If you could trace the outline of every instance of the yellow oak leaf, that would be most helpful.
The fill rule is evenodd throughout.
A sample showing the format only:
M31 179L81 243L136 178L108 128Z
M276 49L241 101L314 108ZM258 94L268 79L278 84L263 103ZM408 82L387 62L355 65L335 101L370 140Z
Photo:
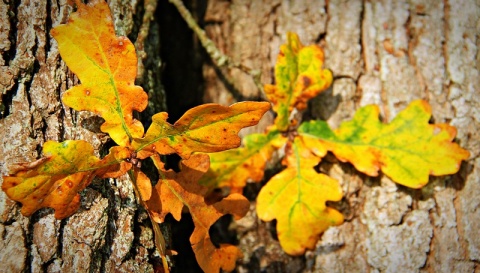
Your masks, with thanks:
M265 112L270 109L270 103L266 102L239 102L228 107L215 104L204 104L193 108L189 110L176 122L172 125L167 122L168 114L164 112L156 114L152 117L152 122L143 139L135 139L132 143L133 148L137 151L140 158L144 158L149 156L153 153L166 154L177 153L183 158L188 158L194 152L217 152L238 147L241 142L238 132L243 128L257 124Z
M396 182L411 188L420 188L428 183L429 175L446 175L455 173L460 169L461 161L469 158L469 152L452 141L456 134L456 128L447 124L428 124L431 117L431 109L428 103L422 100L415 100L387 125L379 120L379 108L375 105L366 106L358 110L354 117L351 121L345 122L333 132L325 121L311 121L300 126L298 131L303 137L317 141L317 147L333 152L339 160L352 163L356 169L371 176L377 176L379 169Z
M67 24L60 25L51 30L51 34L58 43L59 50L62 58L68 66L80 79L81 84L66 91L62 98L63 102L68 106L78 111L87 110L100 115L105 121L101 127L102 131L108 133L115 142L122 146L127 146L133 138L141 138L144 132L143 125L131 115L133 111L142 111L146 108L148 97L141 87L134 85L137 71L137 59L134 46L128 38L115 36L111 14L107 3L102 0L95 0L88 4L78 3L76 12L72 13Z
M326 201L339 201L342 197L342 191L338 182L334 179L315 171L314 166L319 163L320 157L305 144L300 136L296 136L293 142L287 143L286 156L282 163L288 167L271 178L261 190L257 198L257 214L260 219L266 221L277 219L277 231L280 244L285 252L291 255L302 255L306 249L313 249L320 236L328 227L343 223L343 217L340 212L326 206Z
M216 153L210 154L210 167L207 173L201 178L200 183L210 188L230 187L231 192L241 193L248 180L255 182L259 182L263 179L265 166L267 162L271 159L273 153L280 147L284 145L287 140L278 130L273 130L266 134L252 134L243 138L243 147Z
M178 173L172 170L165 170L164 165L157 155L151 156L155 164L159 170L161 177L155 187L151 197L146 203L150 213L156 222L163 222L166 215L170 213L178 222L181 218L182 210L184 206L188 209L192 217L195 227L190 239L191 244L197 260L204 272L211 273L217 273L221 269L227 271L232 271L235 267L236 260L242 256L240 251L236 246L225 244L220 244L218 248L212 243L208 230L222 215L231 214L237 219L241 218L247 213L249 206L249 202L246 198L239 194L232 194L218 202L211 204L207 204L204 197L208 190L207 188L198 184L198 180L209 169L209 157L205 154L194 154L190 158L181 161L181 167Z
M265 85L264 89L267 97L273 104L273 109L277 114L275 124L280 131L284 131L288 130L289 126L297 124L295 120L290 120L290 116L294 108L298 110L304 110L309 100L328 88L331 84L333 79L332 73L327 69L323 69L324 57L323 51L318 45L303 46L297 34L289 32L287 35L287 43L281 46L275 67L275 73L276 85Z
M56 219L62 219L71 215L79 208L80 195L77 193L87 187L95 176L104 177L117 177L123 174L130 168L132 164L122 161L131 156L131 152L127 148L121 147L112 147L109 154L102 159L97 158L94 154L94 149L89 143L81 140L70 140L60 143L49 141L45 142L43 149L44 157L33 163L21 164L14 167L11 174L3 177L2 189L10 199L23 203L21 211L23 215L29 216L39 209L46 207L54 208Z

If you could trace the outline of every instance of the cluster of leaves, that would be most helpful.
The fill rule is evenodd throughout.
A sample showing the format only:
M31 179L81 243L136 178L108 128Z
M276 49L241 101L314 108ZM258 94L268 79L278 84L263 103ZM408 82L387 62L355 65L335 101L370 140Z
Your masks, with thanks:
M182 209L186 206L192 216L195 228L190 240L198 262L205 272L217 272L221 269L229 271L234 269L236 261L242 253L233 245L221 245L217 248L211 241L208 231L210 226L224 214L232 214L236 218L243 217L248 210L249 201L240 194L232 194L217 202L206 202L205 195L209 189L198 184L198 179L209 169L209 155L192 153L197 152L210 153L238 147L241 143L238 133L240 129L256 124L271 105L267 102L242 102L227 107L215 104L206 104L190 109L174 125L167 122L168 114L163 112L154 115L149 129L144 133L144 125L133 117L133 111L143 111L147 105L147 96L140 86L134 84L137 71L137 58L134 46L126 37L116 37L109 8L104 0L94 0L87 5L77 1L77 11L72 13L67 24L57 26L50 32L57 42L61 56L70 69L77 75L82 83L65 92L62 98L64 104L78 111L89 111L99 115L105 120L100 129L109 135L118 145L110 149L108 154L102 159L97 157L91 144L81 140L69 140L59 143L48 140L43 147L43 157L34 162L20 164L11 167L9 176L3 177L2 189L10 199L23 203L21 212L28 217L41 208L47 207L55 209L55 218L62 219L71 215L79 208L80 200L79 192L89 185L94 178L115 178L128 173L132 179L137 197L147 210L154 226L156 245L164 261L164 270L168 271L165 256L165 242L156 222L163 222L167 214L171 213L175 219L180 220ZM148 176L139 169L139 162L150 157L158 171L160 179L154 188ZM159 156L176 153L182 158L180 172L166 169Z
M22 213L27 216L44 207L54 208L57 219L68 217L78 209L80 202L79 192L89 185L94 178L115 178L128 173L132 180L137 197L152 219L156 243L167 272L165 243L156 223L162 223L168 213L179 221L185 206L191 214L195 227L190 240L198 262L205 272L231 271L242 254L234 245L214 246L207 231L222 215L231 214L238 219L248 212L249 202L241 193L248 181L263 181L265 165L278 150L284 150L282 164L286 167L271 178L259 193L256 208L259 218L265 221L277 220L277 231L281 246L290 255L300 255L307 249L313 248L321 233L329 227L343 223L343 214L326 205L326 201L339 201L343 197L340 183L314 169L329 151L343 162L350 162L357 170L371 176L377 176L380 170L397 183L413 188L419 188L428 183L429 175L445 175L457 172L461 162L469 157L469 153L452 141L456 134L455 128L446 124L429 124L431 113L429 105L423 100L414 101L387 125L379 120L379 108L373 105L360 108L352 120L345 122L336 130L332 130L325 121L317 120L300 123L298 113L306 109L309 100L328 88L332 82L332 72L323 68L324 53L317 45L303 46L296 34L288 33L286 44L282 44L275 69L276 85L265 85L265 92L270 102L242 102L227 107L214 104L206 104L190 109L174 124L167 123L168 113L162 112L154 115L150 126L145 133L142 123L133 118L134 111L143 111L147 105L147 94L135 83L137 60L134 46L127 38L115 36L109 8L103 0L93 0L88 6L77 1L77 11L72 14L67 24L55 27L50 34L56 39L63 60L82 82L69 90L62 97L64 104L78 111L89 111L100 115L105 121L100 128L118 144L104 158L98 158L91 144L81 140L69 140L59 143L47 140L43 148L43 157L34 162L19 164L11 167L10 175L3 177L2 188L11 199L22 203ZM277 116L273 125L263 134L252 134L244 138L242 148L238 133L240 129L256 124L272 104ZM139 162L148 158L152 160L159 174L159 180L153 187L149 177L140 170ZM180 171L167 170L160 156L175 153L181 156ZM206 195L215 187L230 187L231 194L216 202L206 202Z
M359 171L371 176L377 176L380 170L395 182L411 188L420 188L428 183L429 175L444 175L456 173L459 169L461 161L469 158L469 153L452 141L456 134L456 129L448 124L429 124L431 109L427 102L419 100L413 102L388 124L382 123L379 119L379 107L371 105L359 109L351 121L344 122L338 129L332 130L324 120L314 120L301 123L294 112L304 110L307 106L307 101L329 87L333 81L331 71L322 68L324 59L323 51L317 45L303 46L296 34L287 33L287 43L281 46L275 69L276 85L265 85L265 92L277 115L275 122L264 134L253 134L243 138L243 147L214 154L211 154L211 167L199 182L210 187L229 187L232 192L241 192L248 181L259 182L263 179L265 164L277 150L284 148L282 164L286 167L271 178L261 190L257 198L256 209L258 217L265 221L277 220L277 232L280 244L286 253L293 255L303 254L306 249L312 249L320 236L329 226L342 224L343 220L342 214L336 210L326 206L326 201L338 201L342 199L342 191L340 185L336 180L318 172L314 169L328 152L332 152L341 162L349 162Z

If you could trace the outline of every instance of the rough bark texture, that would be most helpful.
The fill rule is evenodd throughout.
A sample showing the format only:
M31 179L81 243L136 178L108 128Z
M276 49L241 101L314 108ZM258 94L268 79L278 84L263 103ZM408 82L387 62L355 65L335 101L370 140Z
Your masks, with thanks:
M61 60L56 42L49 34L50 29L66 21L72 9L66 1L46 0L0 1L0 87L2 94L0 129L0 173L6 175L11 163L32 161L39 156L43 143L48 140L84 139L93 144L99 154L103 153L108 145L108 138L99 131L100 119L88 113L73 111L61 103L60 96L78 81ZM156 262L151 259L154 248L147 215L137 206L131 185L127 178L96 180L82 194L82 206L76 214L64 220L56 220L50 210L41 210L29 218L21 216L17 205L0 192L0 272L152 272ZM138 82L149 94L151 104L147 112L157 112L165 108L163 91L158 78L160 70L158 27L151 14L155 11L156 1L141 1L113 0L109 2L112 10L118 35L127 35L135 43L139 58Z
M457 141L473 154L456 175L431 179L430 184L421 190L411 190L397 185L385 177L369 178L356 172L347 164L325 162L321 167L342 183L345 199L337 205L348 219L343 225L327 230L315 248L303 257L293 258L283 254L272 234L274 224L261 222L256 219L253 204L250 216L237 223L240 234L240 246L246 255L238 267L241 272L480 272L479 207L480 199L479 156L480 134L480 80L479 75L480 53L480 2L472 0L432 1L423 0L401 1L363 1L359 0L295 1L216 0L209 3L205 17L206 31L224 53L249 68L260 70L262 84L273 82L273 68L280 45L284 41L286 31L297 32L304 44L316 43L324 47L326 54L326 66L333 71L335 78L333 86L310 103L310 110L306 117L326 119L335 128L344 120L351 118L358 107L373 103L381 105L383 119L390 120L411 101L419 98L426 99L432 105L435 122L448 122L458 128ZM233 78L232 83L244 97L261 97L251 78L238 70L226 71L227 76L219 77L212 66L204 65L206 83L205 100L230 104L236 99L228 91L228 86L221 78Z
M333 127L350 118L359 107L371 103L380 104L385 120L390 120L412 100L423 97L432 105L435 122L448 122L458 128L458 142L472 153L458 174L434 179L423 190L410 190L395 184L386 177L369 178L332 158L324 163L321 168L342 183L344 198L337 206L346 217L345 223L326 232L313 250L300 257L291 257L283 253L275 237L275 224L261 222L255 217L254 198L260 184L251 185L245 190L252 199L251 213L234 225L245 257L239 263L238 272L480 272L480 158L480 67L480 2L475 0L430 1L426 0L395 1L317 0L282 1L278 0L211 0L193 2L199 9L206 8L204 19L206 32L222 51L235 61L260 72L262 84L273 82L273 68L280 45L284 42L286 30L297 32L304 44L317 43L326 49L326 65L335 75L334 86L312 101L306 117L326 119ZM35 160L40 154L42 144L47 140L84 139L93 144L100 154L108 144L108 138L99 132L99 119L91 115L70 110L59 101L62 93L78 82L60 59L56 43L48 33L51 28L66 21L71 9L65 1L49 0L0 1L0 85L2 96L0 115L0 173L6 174L10 163ZM95 182L83 192L81 209L67 220L55 220L50 210L41 210L29 218L21 216L17 205L0 192L0 272L150 272L154 270L152 234L146 215L137 205L128 178ZM166 15L157 10L154 22L143 16L155 9L156 1L111 0L110 5L113 10L117 32L133 40L139 52L139 82L149 94L151 106L144 116L166 109L160 81L159 36L158 22ZM203 65L204 101L231 104L239 98L258 99L264 97L250 75L238 69L220 69L208 64ZM193 58L191 68L171 85L181 93L180 109L172 109L180 114L202 94L195 93L188 97L188 90L198 91L198 53L188 53ZM259 126L247 132L261 131L273 121L270 114ZM175 24L169 35L175 35L176 22L165 19L165 24ZM195 44L192 34L178 34ZM161 0L158 6L168 11L167 1ZM189 49L200 50L197 43ZM175 65L175 57L167 67Z

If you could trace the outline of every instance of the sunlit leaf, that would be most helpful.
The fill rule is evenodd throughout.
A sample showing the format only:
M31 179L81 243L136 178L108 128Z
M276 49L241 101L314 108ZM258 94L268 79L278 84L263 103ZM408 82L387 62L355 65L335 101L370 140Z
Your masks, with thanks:
M145 201L149 200L152 194L152 186L151 181L145 173L144 173L140 170L136 168L134 168L135 172L134 173L134 180L135 182L141 198Z
M207 188L198 184L198 180L209 169L209 159L207 154L195 154L188 159L181 161L181 171L177 173L172 170L165 170L163 163L159 160L158 156L152 156L156 165L159 169L161 177L155 187L151 197L147 202L147 206L155 221L159 222L163 222L166 215L170 213L177 221L180 221L183 207L188 208L193 220L195 227L190 239L191 244L197 260L201 268L207 273L212 272L218 273L220 269L228 271L234 270L236 260L242 256L241 251L236 247L231 245L221 244L218 249L212 242L208 230L222 215L231 214L237 219L243 217L249 209L249 203L247 199L241 195L237 194L232 194L218 202L211 204L206 204L204 196L207 192Z
M50 141L46 142L43 149L44 157L34 164L21 164L13 168L13 173L3 177L2 189L7 195L11 199L22 203L22 215L29 216L40 208L49 207L55 209L55 218L61 219L73 214L79 207L80 196L78 192L85 188L95 176L106 177L117 177L125 173L132 166L123 160L130 157L130 151L122 147L112 147L108 155L101 160L94 155L93 147L87 142L79 140L70 140L60 143Z
M241 192L248 180L255 182L260 182L263 178L266 163L270 160L272 155L277 149L285 144L286 140L276 129L266 134L252 134L243 138L243 147L216 153L210 154L210 167L207 173L200 179L200 184L207 186L211 188L229 187L232 192Z
M456 173L459 169L462 160L466 160L469 156L469 152L463 149L457 144L452 142L456 134L456 129L448 124L428 124L431 117L431 109L427 102L420 100L413 102L388 124L379 121L379 106L371 105L359 109L352 120L344 123L336 130L332 131L324 121L311 121L300 126L299 131L303 136L318 140L318 146L333 152L339 160L352 163L356 169L371 176L377 176L379 169L397 183L413 188L420 188L429 182L429 174L438 176Z
M265 112L270 109L270 104L266 102L239 102L228 107L215 104L204 104L193 108L189 110L176 122L172 125L166 121L168 116L165 112L156 114L152 118L152 124L145 135L144 139L136 139L132 144L135 149L139 152L139 157L146 157L142 155L148 152L148 156L154 152L161 154L165 154L178 153L182 158L187 158L194 152L216 152L238 147L242 140L237 136L240 129L257 124Z
M281 46L276 65L275 70L276 85L265 85L264 89L268 99L273 103L273 110L278 113L275 123L279 131L286 131L292 122L290 118L293 108L300 110L304 110L307 105L307 101L325 90L331 85L333 77L330 71L322 68L324 60L324 54L321 48L316 45L312 45L304 47L298 38L297 34L288 32L287 35L287 43Z
M144 129L141 123L132 117L132 111L143 111L147 105L147 95L140 86L133 85L137 71L137 59L134 46L128 38L115 36L111 14L107 3L102 0L96 0L87 5L79 2L77 11L71 14L68 23L54 28L51 33L58 43L59 50L62 58L68 66L80 79L81 84L69 89L62 97L63 102L70 107L78 111L87 110L98 114L106 120L101 127L102 131L108 133L116 143L122 146L126 146L132 138L139 138L143 136Z
M313 249L319 237L329 226L342 224L343 220L342 214L335 210L326 206L326 201L339 201L342 197L341 187L337 181L323 174L318 173L313 169L320 159L315 152L310 150L300 137L296 137L293 143L289 141L286 151L286 157L282 163L288 167L271 178L261 190L258 196L256 209L258 217L265 221L277 220L277 231L280 244L285 252L291 255L302 255L306 249Z

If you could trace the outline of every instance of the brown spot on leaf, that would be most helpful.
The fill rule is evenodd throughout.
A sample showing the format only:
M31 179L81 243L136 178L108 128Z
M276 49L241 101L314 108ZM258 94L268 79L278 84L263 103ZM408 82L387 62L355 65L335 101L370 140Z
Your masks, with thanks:
M303 82L303 86L306 87L310 86L311 82L311 79L309 77L303 76L305 77L302 77Z

